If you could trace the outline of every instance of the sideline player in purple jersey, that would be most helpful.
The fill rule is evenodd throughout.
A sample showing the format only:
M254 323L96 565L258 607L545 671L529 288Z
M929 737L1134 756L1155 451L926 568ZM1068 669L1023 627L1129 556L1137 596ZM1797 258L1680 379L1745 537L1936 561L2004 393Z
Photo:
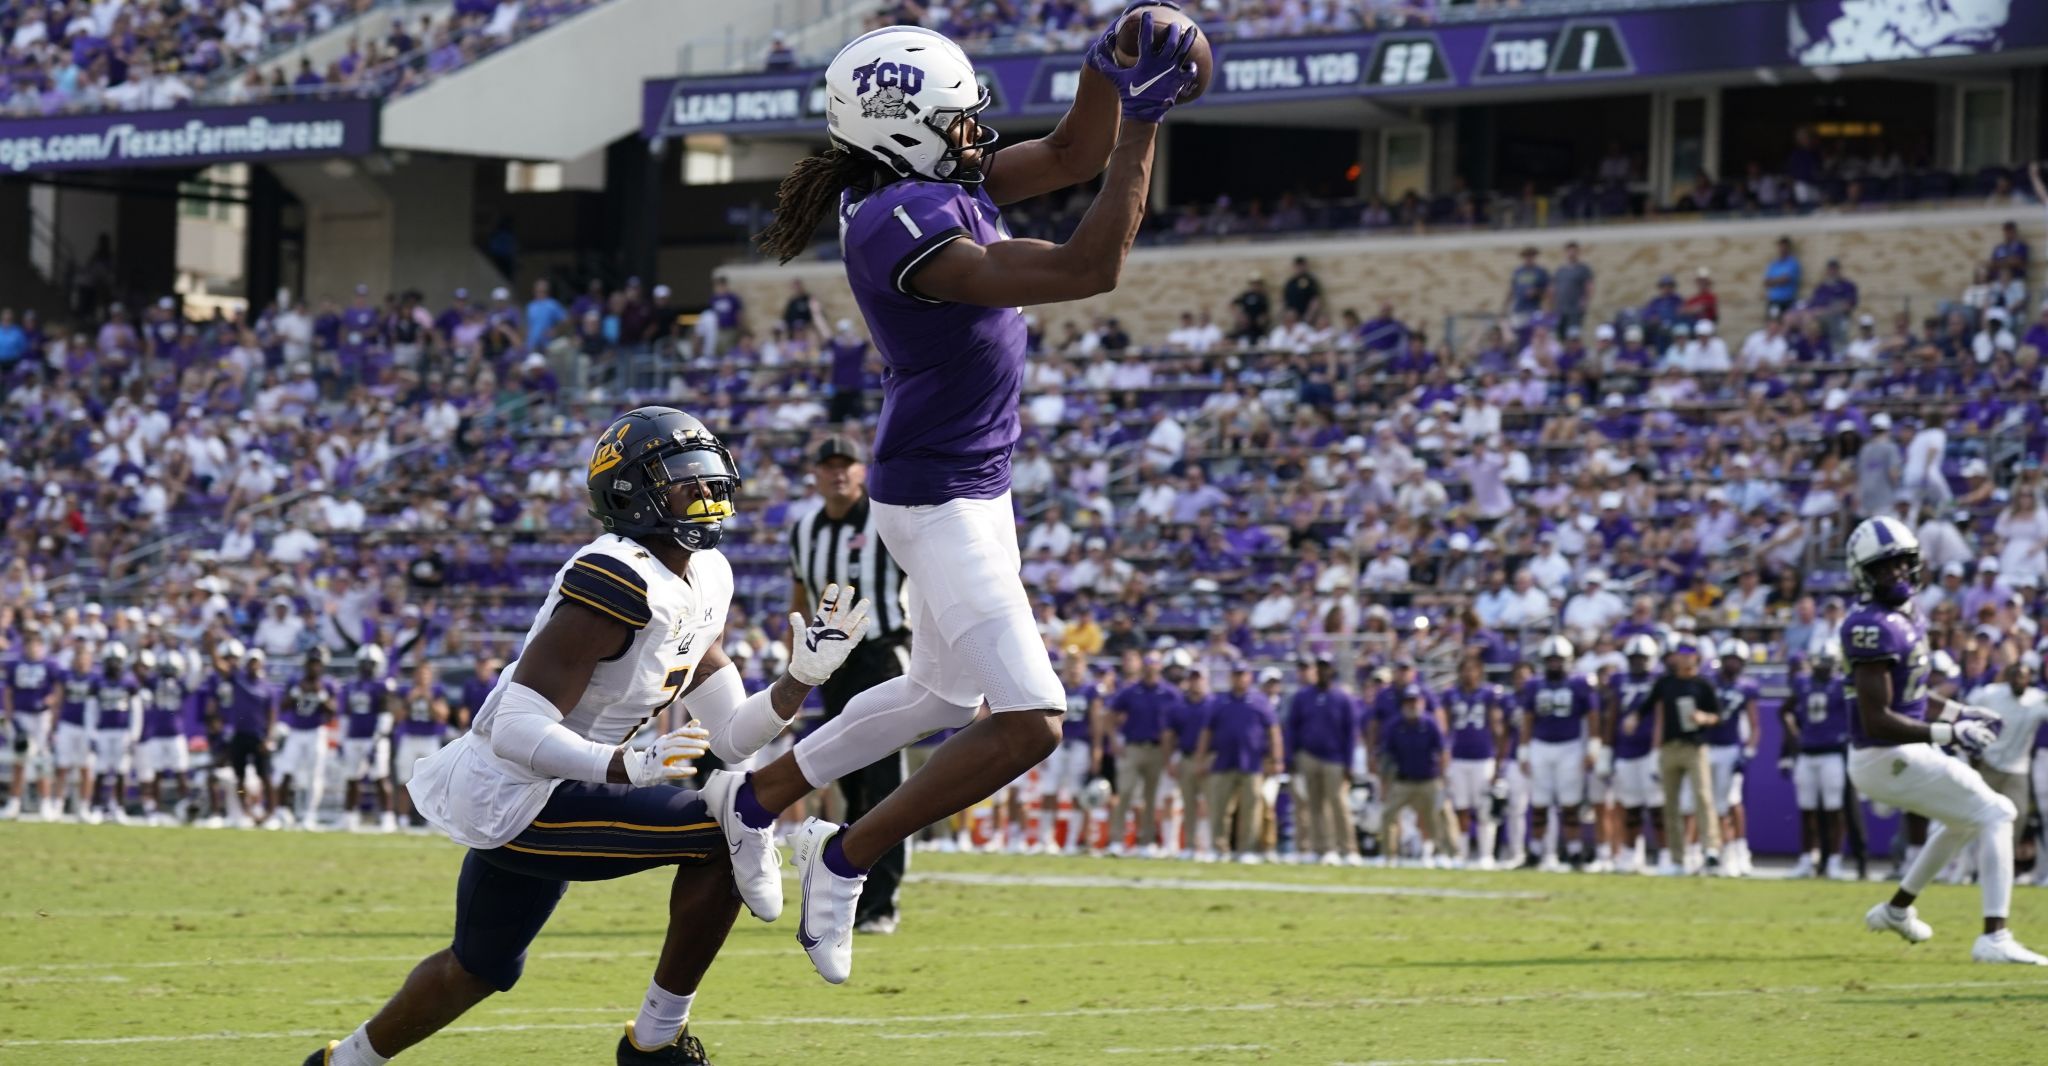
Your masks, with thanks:
M356 676L343 685L341 699L342 735L340 756L345 783L344 827L366 827L370 821L361 806L365 782L373 790L377 828L386 833L396 829L389 778L390 744L393 725L394 685L386 673L386 655L380 646L366 643L356 648Z
M1849 700L1844 681L1836 675L1842 649L1832 641L1812 661L1807 674L1791 678L1788 697L1781 707L1785 740L1779 768L1792 777L1801 820L1802 855L1791 876L1804 877L1822 874L1832 878L1842 877L1841 856L1835 849L1846 799L1848 735L1850 718Z
M1476 867L1483 870L1493 869L1497 828L1492 811L1492 789L1498 774L1498 756L1505 746L1505 720L1501 689L1484 680L1484 662L1477 654L1469 654L1461 661L1456 684L1440 696L1450 722L1450 758L1447 781L1450 801L1458 819L1458 839L1461 843L1476 832Z
M54 803L45 803L45 820L63 817L67 789L75 785L77 797L73 813L82 817L92 797L91 770L91 736L88 719L96 674L89 647L81 642L74 645L70 664L59 678L59 702L52 742L53 776L55 780Z
M176 648L166 648L159 651L144 650L140 655L141 664L140 679L147 695L136 752L137 777L142 787L144 819L152 825L170 824L175 820L163 811L166 778L176 783L181 804L191 810L193 796L186 725L193 693L185 675L185 655Z
M770 921L781 912L782 879L771 831L775 815L814 790L942 728L965 727L935 752L925 770L848 828L810 820L796 837L796 864L803 897L797 936L822 978L839 984L851 973L851 930L866 867L911 834L996 792L1056 749L1067 699L1036 629L1021 572L1009 483L1028 339L1022 306L1084 298L1114 290L1143 217L1158 125L1199 74L1188 56L1199 32L1189 25L1159 40L1146 2L1138 5L1140 53L1129 68L1118 64L1108 32L1089 50L1070 111L1048 136L992 154L996 134L977 119L992 99L959 46L929 29L893 26L857 37L829 64L824 88L831 149L800 162L781 187L776 218L759 243L784 261L803 253L836 203L847 278L887 372L868 485L878 532L910 580L915 639L908 673L856 695L841 714L750 778L711 774L704 789L728 841L737 888L753 914ZM1094 179L1107 165L1101 192L1065 244L1010 238L999 207ZM992 714L973 720L984 695Z
M128 778L132 765L132 753L142 705L142 690L131 670L126 645L111 641L100 648L101 670L92 680L92 729L93 783L87 798L86 823L96 824L105 816L120 824L129 823L125 802ZM106 781L108 798L103 812L97 798L100 782Z
M1061 742L1041 765L1040 788L1043 832L1040 849L1053 854L1061 850L1056 829L1061 799L1069 801L1073 806L1072 827L1063 851L1069 855L1081 854L1088 840L1089 810L1083 798L1093 762L1093 740L1103 700L1096 686L1089 682L1086 656L1077 647L1064 647L1062 680L1067 699L1061 723Z
M1612 796L1621 813L1622 831L1614 857L1617 872L1634 872L1646 865L1649 832L1658 819L1651 811L1661 808L1661 788L1653 747L1655 720L1642 712L1643 703L1659 674L1654 668L1662 653L1656 638L1644 633L1629 637L1622 646L1627 668L1610 678L1604 694L1609 748L1613 758Z
M1537 649L1543 673L1525 685L1518 701L1523 717L1520 727L1523 741L1522 757L1530 777L1532 803L1547 812L1541 868L1551 872L1566 868L1559 856L1559 837L1569 834L1566 852L1576 866L1583 858L1583 844L1575 816L1586 798L1586 781L1595 757L1589 742L1600 734L1597 702L1589 682L1568 672L1575 653L1571 642L1562 636L1545 637ZM1575 815L1568 823L1566 813Z
M2007 928L2013 880L2011 829L2017 815L2015 804L1992 789L1964 760L1948 757L1938 748L1952 746L1975 755L1996 741L1999 723L1996 713L1929 693L1931 654L1915 600L1921 577L1921 550L1913 530L1895 518L1879 516L1860 523L1847 541L1848 564L1861 600L1841 624L1840 641L1850 666L1856 709L1850 724L1849 776L1863 798L1927 816L1934 827L1891 899L1870 908L1865 923L1871 931L1893 931L1912 944L1928 940L1934 933L1912 904L1933 877L1968 844L1977 844L1984 927L1970 952L1973 961L2048 966L2048 959L2023 947ZM1929 703L1941 703L1941 717L1929 721Z
M325 647L315 646L305 653L302 672L283 692L279 717L286 733L275 760L273 819L290 826L301 821L297 813L300 787L304 785L307 799L303 825L317 830L322 770L325 759L326 726L336 713L336 700L333 683L326 675L328 656Z
M1742 803L1743 767L1753 755L1761 727L1759 717L1760 689L1756 682L1743 676L1752 651L1746 642L1733 638L1720 642L1715 650L1720 663L1713 677L1721 707L1720 723L1703 731L1711 770L1714 816L1720 819L1724 876L1740 877L1752 872L1746 838L1746 818Z
M48 654L47 643L40 633L31 632L24 642L23 657L10 665L0 689L0 698L4 698L7 724L13 733L14 766L10 798L0 818L13 819L22 815L29 771L34 766L45 809L50 805L52 778L49 768L43 765L51 730L51 711L55 708L63 671Z

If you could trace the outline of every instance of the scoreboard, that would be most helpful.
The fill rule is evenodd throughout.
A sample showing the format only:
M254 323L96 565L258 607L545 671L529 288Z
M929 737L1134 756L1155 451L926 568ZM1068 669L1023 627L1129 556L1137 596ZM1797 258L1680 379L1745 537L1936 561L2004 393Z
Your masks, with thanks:
M1555 28L1527 24L1494 26L1481 51L1479 64L1473 74L1473 83L1540 80L1607 75L1629 75L1637 72L1624 39L1612 19L1571 20Z

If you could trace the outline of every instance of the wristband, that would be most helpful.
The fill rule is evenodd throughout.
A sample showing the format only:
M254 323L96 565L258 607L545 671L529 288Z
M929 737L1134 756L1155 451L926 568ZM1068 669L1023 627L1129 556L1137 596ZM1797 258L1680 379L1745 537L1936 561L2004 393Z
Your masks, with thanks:
M1954 742L1954 725L1944 721L1938 721L1929 724L1929 742L1937 746L1951 746Z

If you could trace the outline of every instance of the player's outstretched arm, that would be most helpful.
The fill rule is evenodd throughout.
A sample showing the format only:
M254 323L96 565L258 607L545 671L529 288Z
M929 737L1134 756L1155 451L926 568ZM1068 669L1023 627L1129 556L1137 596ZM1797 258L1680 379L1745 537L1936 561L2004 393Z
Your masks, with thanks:
M1854 664L1855 710L1862 728L1873 740L1892 744L1931 743L1944 746L1954 744L1972 752L1979 752L1997 738L1995 731L1983 721L1971 719L1948 722L1923 723L1896 713L1892 709L1893 689L1890 660L1859 660Z
M857 646L869 625L871 601L857 598L853 587L834 584L828 585L820 599L816 619L807 623L801 613L790 614L791 658L785 674L773 684L749 697L738 671L720 647L709 648L698 669L698 678L682 697L685 706L709 733L710 751L730 763L749 757L777 737L797 714L812 688L830 678Z
M1062 244L1020 238L983 246L966 239L952 240L902 281L903 287L933 300L993 307L1008 307L1085 298L1114 290L1144 216L1159 122L1197 75L1187 57L1198 32L1190 25L1163 43L1153 36L1150 15L1142 15L1141 53L1131 67L1120 67L1110 58L1090 53L1090 67L1121 98L1122 116L1102 189L1068 241Z
M992 154L984 165L984 190L1000 206L1063 189L1097 177L1108 163L1119 129L1118 90L1103 74L1084 65L1072 105L1052 132L1042 137L1021 142Z

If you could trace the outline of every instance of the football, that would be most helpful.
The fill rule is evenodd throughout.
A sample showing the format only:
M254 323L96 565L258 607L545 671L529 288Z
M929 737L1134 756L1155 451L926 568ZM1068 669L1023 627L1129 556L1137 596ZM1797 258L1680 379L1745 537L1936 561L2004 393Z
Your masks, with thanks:
M1199 27L1185 12L1164 6L1149 6L1136 9L1123 16L1116 27L1115 56L1120 65L1128 66L1136 61L1141 20L1148 13L1152 18L1155 40L1167 40L1184 25L1194 27L1197 35L1189 55L1197 69L1197 79L1180 95L1179 102L1185 103L1199 98L1211 83L1214 67L1210 43Z

